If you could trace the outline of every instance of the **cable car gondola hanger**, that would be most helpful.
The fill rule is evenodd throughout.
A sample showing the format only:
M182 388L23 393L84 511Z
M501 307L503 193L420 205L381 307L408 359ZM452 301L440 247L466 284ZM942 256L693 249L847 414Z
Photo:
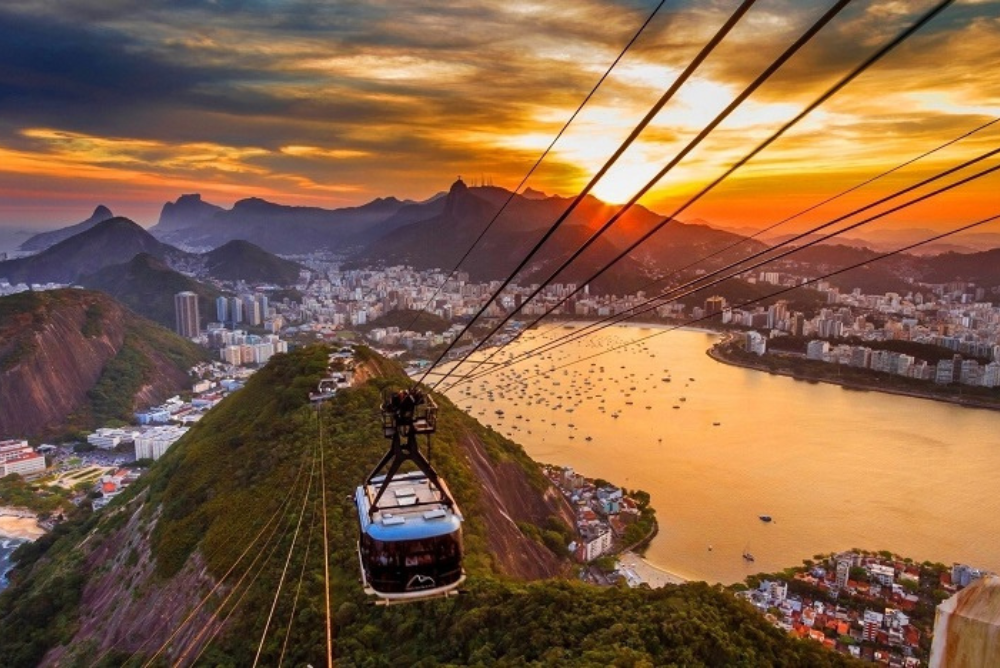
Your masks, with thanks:
M462 562L461 514L446 484L430 463L430 436L435 432L438 408L432 398L414 389L384 393L381 409L383 433L392 445L356 492L355 496L360 530L358 549L362 583L365 593L377 597L377 604L401 603L456 594L465 577ZM428 457L419 450L417 436L426 434ZM407 461L413 462L418 471L399 473L401 465Z

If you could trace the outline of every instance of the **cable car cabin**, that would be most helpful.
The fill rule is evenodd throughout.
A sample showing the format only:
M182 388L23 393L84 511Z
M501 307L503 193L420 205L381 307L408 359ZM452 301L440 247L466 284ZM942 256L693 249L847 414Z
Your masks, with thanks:
M465 579L462 561L461 515L442 480L431 481L422 471L396 475L390 480L372 513L373 502L386 479L384 475L370 478L368 483L356 489L356 502L360 524L360 538L358 546L364 592L378 597L385 603L403 602L448 595L456 590Z

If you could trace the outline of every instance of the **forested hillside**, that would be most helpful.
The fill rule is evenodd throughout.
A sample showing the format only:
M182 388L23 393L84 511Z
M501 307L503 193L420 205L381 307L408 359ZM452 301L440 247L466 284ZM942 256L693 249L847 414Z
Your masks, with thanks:
M327 350L315 347L276 357L241 390L217 407L161 459L144 479L97 516L82 516L22 552L13 586L0 597L0 653L6 666L140 665L141 658L180 665L252 665L259 651L262 665L325 665L327 648L325 546L329 549L331 635L336 662L342 666L455 665L842 665L843 659L813 644L791 640L726 591L700 584L656 590L600 589L574 582L570 563L517 529L517 522L560 527L562 503L520 447L466 416L444 398L432 457L464 512L468 579L463 596L387 608L371 605L361 592L355 548L357 525L353 504L347 499L385 449L377 414L381 388L406 382L385 362L362 350L362 375L375 377L339 395L318 412L308 405L307 392L325 372ZM510 489L488 489L469 464L470 452L484 453ZM547 560L546 581L525 581L543 574L527 569ZM519 517L511 496L532 497Z

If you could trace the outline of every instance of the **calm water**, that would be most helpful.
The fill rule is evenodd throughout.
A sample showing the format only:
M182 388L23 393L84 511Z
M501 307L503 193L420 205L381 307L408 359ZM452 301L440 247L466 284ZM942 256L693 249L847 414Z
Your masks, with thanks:
M537 461L574 467L580 473L650 492L662 528L645 555L651 562L684 577L730 583L754 572L780 570L818 553L852 548L887 549L919 560L960 561L1000 572L1000 413L871 392L848 391L832 385L813 384L716 363L705 354L717 335L676 330L615 352L608 349L661 330L620 326L487 377L448 394L472 415L517 440ZM567 328L531 333L511 348L528 351L549 336L566 335ZM575 359L603 352L607 354L562 369L550 370ZM749 566L741 555L746 548L757 557ZM770 525L757 519L763 513L775 518Z

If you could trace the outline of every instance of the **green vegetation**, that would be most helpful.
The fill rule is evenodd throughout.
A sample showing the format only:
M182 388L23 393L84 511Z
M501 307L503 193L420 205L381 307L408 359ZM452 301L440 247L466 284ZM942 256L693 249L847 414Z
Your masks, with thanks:
M107 293L136 312L168 328L174 328L176 320L174 294L184 291L192 291L199 295L199 307L202 321L206 323L215 311L215 299L222 294L214 287L199 282L171 269L167 264L147 253L140 253L126 263L109 266L80 279L82 285Z
M12 668L36 666L48 648L70 641L78 627L78 609L87 575L83 553L74 548L95 524L95 519L87 509L75 509L72 519L56 526L52 532L35 541L22 544L13 554L20 572L31 571L30 586L25 586L24 582L15 575L9 588L0 594L0 654L3 658L3 664Z
M302 265L279 257L247 241L241 240L232 240L204 255L209 273L216 279L233 281L242 280L254 283L271 283L280 286L294 285L298 280Z
M63 489L57 487L44 487L40 485L27 482L19 474L11 474L0 479L0 505L24 508L40 514L47 514L70 507L68 495Z
M153 364L140 352L140 343L133 335L126 337L124 345L117 355L107 363L97 384L87 393L93 417L98 423L110 418L127 419L131 414L135 396L153 371Z
M144 318L137 317L103 294L89 291L69 289L41 292L29 292L0 298L0 372L26 359L32 361L42 339L47 346L62 345L53 335L57 325L79 326L84 338L103 338L102 342L87 345L98 354L122 341L116 356L108 360L93 387L79 387L77 392L87 392L87 403L79 406L60 424L55 418L47 426L36 426L34 435L70 435L116 419L120 423L131 423L137 393L153 384L159 393L185 383L190 366L208 358L207 351ZM38 333L49 327L43 339Z
M366 331L376 328L397 327L403 330L410 330L422 333L428 331L436 333L441 333L445 331L451 326L450 322L432 313L410 309L402 309L389 312L359 329Z
M94 338L103 334L103 320L105 316L105 310L103 304L95 301L86 308L85 315L85 320L81 330L82 334L87 338Z
M390 608L371 606L358 585L357 521L350 495L380 457L386 445L376 416L382 389L407 381L388 363L364 349L359 355L388 374L337 396L317 412L308 405L307 393L326 370L327 349L317 346L274 357L241 391L226 399L151 467L149 473L110 505L84 545L79 541L92 524L85 518L72 523L71 533L21 557L21 576L0 602L0 656L16 658L5 665L34 665L48 646L69 641L79 600L81 563L105 541L121 541L115 531L129 515L142 524L155 523L151 540L156 579L169 583L197 550L215 577L223 576L255 535L264 535L270 548L259 552L266 557L222 635L209 644L198 665L250 665L271 607L302 504L306 501L299 547L292 555L289 574L304 573L284 659L287 665L320 665L325 654L325 604L322 506L317 495L324 478L336 660L339 664L356 666L519 665L643 666L648 665L845 665L844 659L810 643L791 640L721 588L695 584L655 590L602 589L561 580L532 583L513 582L502 575L489 549L483 511L487 497L467 462L463 442L475 434L494 463L516 462L539 490L546 488L545 477L519 446L473 421L443 397L433 452L434 464L448 482L465 516L466 569L469 576L463 596ZM298 584L293 574L278 597L275 618L260 658L267 665L277 664ZM25 609L50 589L54 572L65 573L66 592L43 608L54 622ZM566 527L554 518L534 530L544 543L566 540ZM68 665L94 659L92 640L84 638L61 660ZM211 608L225 618L237 601L216 600ZM123 657L113 652L105 665L119 665ZM120 511L143 504L139 515ZM25 623L39 627L29 638ZM123 551L122 568L133 556ZM141 581L129 589L142 592Z
M162 356L177 370L184 373L198 362L206 358L206 352L197 346L152 323L139 321L128 323L124 343L117 355L108 362L96 384L87 394L89 402L89 415L84 424L106 424L113 420L132 422L136 395L146 385L152 382L159 371L154 361L154 355Z

